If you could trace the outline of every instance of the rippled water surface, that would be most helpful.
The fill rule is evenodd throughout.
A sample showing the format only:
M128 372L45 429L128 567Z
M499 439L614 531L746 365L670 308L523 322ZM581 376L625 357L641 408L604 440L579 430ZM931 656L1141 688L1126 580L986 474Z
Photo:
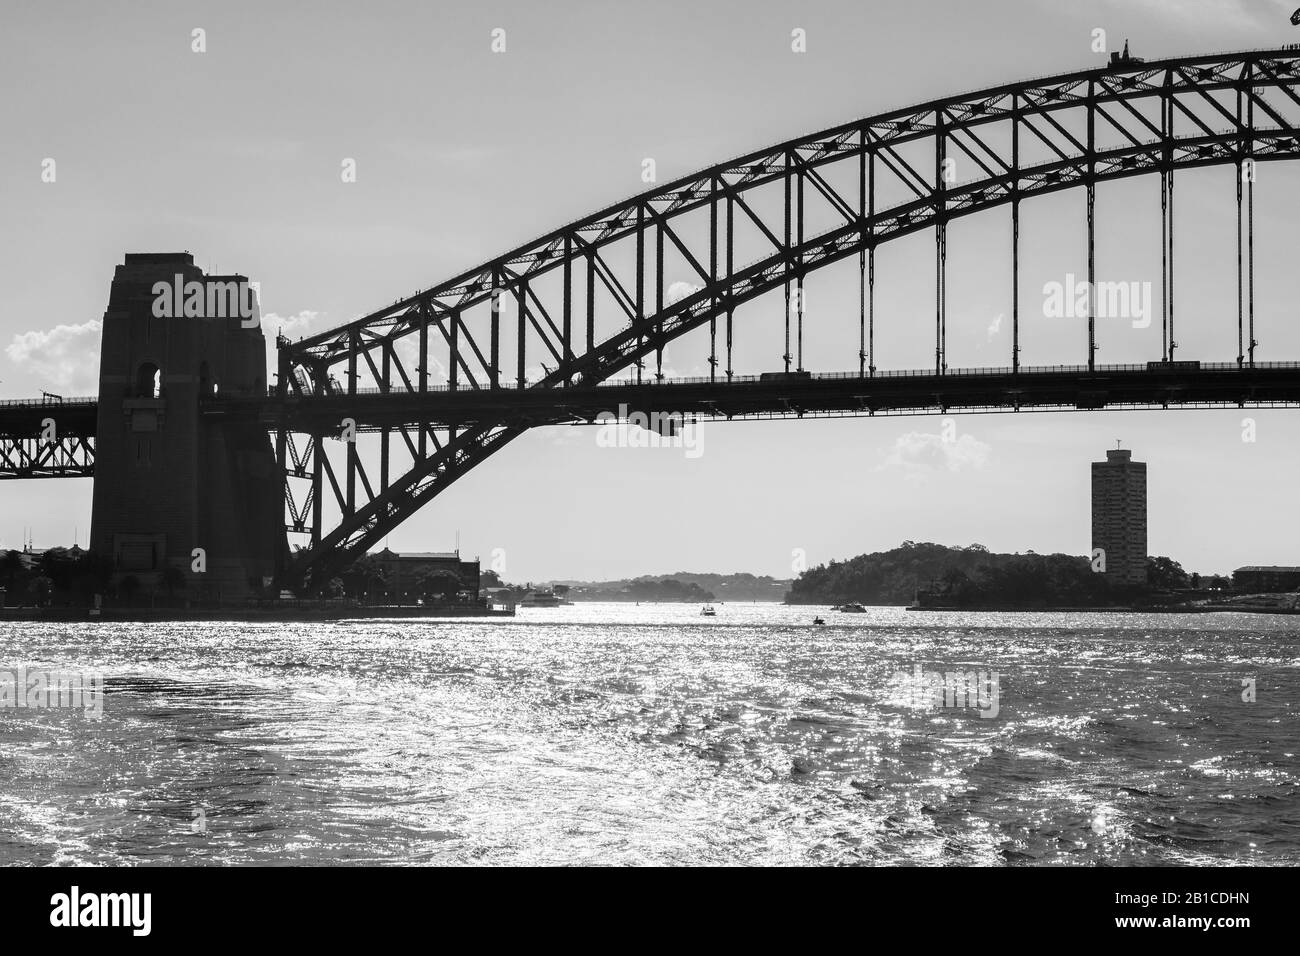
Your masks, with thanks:
M0 709L0 864L290 863L929 864L1300 864L1300 619L1250 615L1008 614L911 613L895 608L845 616L825 609L723 604L716 619L700 618L697 606L597 604L521 611L514 621L117 625L0 624L0 666L94 668L105 674L104 714L97 721L76 710ZM998 715L960 707L930 708L898 679L919 666L925 671L997 671ZM1254 680L1255 701L1243 701L1243 680Z

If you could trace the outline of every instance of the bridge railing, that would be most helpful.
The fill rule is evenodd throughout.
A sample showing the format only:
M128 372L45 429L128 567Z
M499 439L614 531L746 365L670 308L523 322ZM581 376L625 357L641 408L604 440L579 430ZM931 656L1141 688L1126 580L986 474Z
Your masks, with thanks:
M734 375L730 378L701 376L666 378L662 380L646 380L638 384L650 386L659 385L753 382L767 381L828 380L859 379L865 381L886 378L934 378L934 369L890 369L863 375L855 371L839 372L814 372L806 374L777 372L764 374L782 376L775 379L764 379L762 375ZM949 367L942 377L1008 376L1014 373L1010 366L989 367ZM1090 373L1184 371L1190 370L1173 365L1167 368L1153 367L1146 363L1097 365ZM1086 365L1021 366L1015 372L1021 375L1046 374L1085 374L1090 372ZM1251 366L1240 366L1235 362L1199 362L1193 371L1228 371ZM1254 368L1300 368L1300 362L1256 362ZM610 379L599 383L597 387L623 387L637 382L629 379Z
M650 387L679 385L751 383L789 381L838 381L856 379L866 382L879 379L916 378L934 378L934 369L880 369L865 376L855 371L831 372L786 373L778 371L764 373L714 377L704 376L671 377L660 380L648 378L638 382L633 378L610 378L594 384L595 388L619 388L635 385ZM1300 362L1257 362L1252 366L1229 362L1196 362L1194 366L1181 366L1179 360L1164 366L1158 362L1098 365L1090 371L1086 365L1060 365L1020 366L1014 373L1023 376L1046 374L1093 374L1145 372L1224 371L1300 368ZM942 375L946 378L973 377L1005 377L1013 374L1011 366L950 367ZM368 387L349 392L333 392L324 397L346 398L351 395L366 396L386 395L405 396L422 394L417 390L387 389ZM445 384L426 386L425 392L443 394L453 391ZM486 389L461 386L456 392L491 391ZM524 388L536 388L540 381L526 381ZM268 389L268 397L277 398L275 387ZM96 401L92 399L67 399L66 402ZM6 402L1 404L34 404L30 402ZM303 395L290 398L311 398L316 396ZM512 386L500 391L516 391ZM558 386L554 391L563 392Z
M1161 69L1163 64L1180 61L1190 63L1207 60L1229 60L1254 56L1260 54L1300 51L1300 44L1293 43L1276 46L1221 51L1190 56L1161 57L1149 58L1145 57L1120 64L1131 68L1128 72L1142 72ZM1020 85L1026 86L1045 81L1060 81L1065 78L1060 73L1029 76L1023 79ZM957 95L957 100L979 95L980 90L973 90ZM1095 67L1098 72L1106 73L1110 72L1107 65ZM917 109L931 104L917 104Z
M0 400L0 407L37 406L61 406L81 404L97 404L98 400L97 396L79 396L77 397L65 397L61 398L51 397L20 399Z

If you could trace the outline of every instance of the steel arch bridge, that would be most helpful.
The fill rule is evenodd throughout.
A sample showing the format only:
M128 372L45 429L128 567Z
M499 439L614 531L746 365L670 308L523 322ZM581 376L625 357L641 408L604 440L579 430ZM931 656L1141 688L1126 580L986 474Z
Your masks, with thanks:
M640 407L675 408L706 416L856 414L919 409L1063 407L1190 403L1276 404L1300 401L1300 375L1293 364L1257 364L1254 319L1253 163L1300 157L1300 48L1152 61L1114 55L1106 67L996 87L858 120L764 149L636 195L344 326L292 343L280 338L277 399L258 413L274 434L283 472L288 531L309 541L287 560L283 581L320 580L345 567L452 482L532 426L590 420L625 397ZM1148 174L1161 179L1162 356L1149 366L1109 367L1096 365L1096 301L1092 297L1079 366L1029 370L1020 366L1020 206L1029 199L1071 189L1086 191L1089 288L1095 288L1095 189L1099 183ZM1238 355L1218 367L1175 361L1174 186L1177 170L1236 163ZM955 219L1010 206L1012 341L1007 368L975 371L947 367L947 226ZM934 232L934 365L929 371L886 373L876 365L875 251L889 241L928 230ZM859 283L857 370L815 377L803 369L804 281L815 270L857 256ZM735 310L756 297L780 291L785 303L784 371L752 378L734 375ZM709 375L689 382L664 381L664 345L707 325ZM346 420L379 435L378 473L367 472L354 440L333 444ZM669 280L684 269L693 279L688 295L675 295ZM951 173L957 158L977 176L959 183ZM327 494L340 517L336 526L323 526ZM431 382L431 366L444 369L443 381ZM394 450L410 464L393 467Z

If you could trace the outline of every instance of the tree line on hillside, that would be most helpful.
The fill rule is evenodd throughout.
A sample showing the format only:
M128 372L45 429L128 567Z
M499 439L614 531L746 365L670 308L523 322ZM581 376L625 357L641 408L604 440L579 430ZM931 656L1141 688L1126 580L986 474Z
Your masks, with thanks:
M1180 590L1195 586L1227 586L1224 578L1196 582L1171 558L1154 556L1147 561L1147 586L1125 587L1108 582L1105 576L1094 572L1087 557L1058 554L997 554L978 544L963 548L907 541L897 548L806 569L793 584L786 601L791 604L840 604L852 602L877 605L988 606L1099 606L1141 599L1155 592Z
M645 577L626 581L590 583L558 584L551 586L556 595L574 601L609 602L624 602L643 601L649 603L709 603L716 600L714 592L694 582L678 580L672 577L659 578ZM482 585L484 589L508 591L514 600L520 600L535 587L531 584L521 585L502 582L496 571L482 571Z
M621 588L606 590L595 589L571 592L575 598L597 601L636 601L674 603L708 603L715 600L715 594L693 582L683 582L673 578L659 580L639 579L630 582Z
M673 601L777 602L783 599L791 581L741 572L729 574L679 571L665 574L642 575L637 577L605 580L565 580L556 584L568 585L570 597L578 601L624 601L628 600ZM662 597L654 597L654 593L662 593Z

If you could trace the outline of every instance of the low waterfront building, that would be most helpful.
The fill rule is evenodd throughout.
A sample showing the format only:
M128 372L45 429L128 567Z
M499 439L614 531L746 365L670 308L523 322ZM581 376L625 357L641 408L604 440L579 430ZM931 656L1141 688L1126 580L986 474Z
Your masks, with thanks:
M1233 571L1232 578L1234 589L1245 593L1272 592L1290 592L1300 590L1300 567L1288 566L1246 566Z
M480 588L480 565L478 560L462 561L458 551L448 552L420 552L396 553L386 548L372 556L384 575L384 588L391 596L418 595L423 589L425 580L431 575L444 574L453 576L461 582L458 590L477 595Z

